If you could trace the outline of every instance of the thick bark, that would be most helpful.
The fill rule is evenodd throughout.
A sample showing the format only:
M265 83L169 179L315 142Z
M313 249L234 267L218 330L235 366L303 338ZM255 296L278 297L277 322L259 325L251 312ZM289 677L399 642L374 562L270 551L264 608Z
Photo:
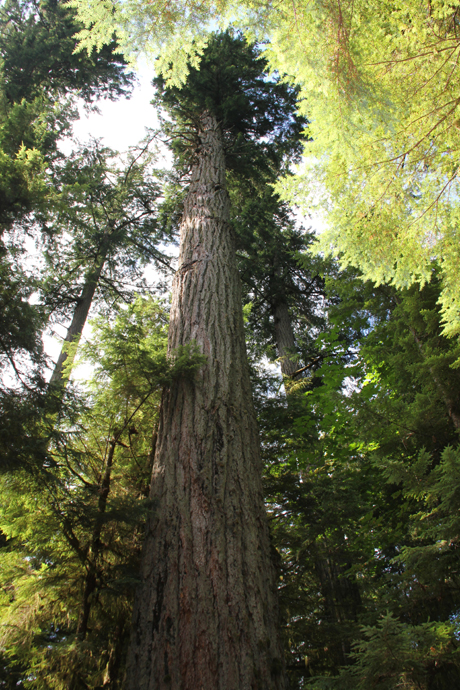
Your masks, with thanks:
M150 494L157 506L146 530L141 584L135 602L131 646L128 658L126 687L130 690L264 690L285 688L278 634L278 623L274 576L261 484L261 467L258 436L252 401L244 338L239 279L229 221L229 204L225 180L225 164L221 133L214 117L205 112L200 119L199 137L200 145L194 165L182 223L179 268L174 281L169 340L169 352L194 340L208 359L194 380L178 380L164 391Z

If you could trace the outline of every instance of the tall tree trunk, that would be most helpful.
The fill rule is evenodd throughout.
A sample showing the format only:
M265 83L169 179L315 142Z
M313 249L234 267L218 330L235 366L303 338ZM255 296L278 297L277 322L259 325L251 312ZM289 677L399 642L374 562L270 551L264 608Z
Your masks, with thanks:
M298 370L299 357L296 354L296 348L293 328L288 306L284 300L276 303L272 304L272 312L274 319L275 338L281 367L282 375L290 377Z
M222 135L215 117L206 112L200 117L199 142L181 227L181 247L178 271L174 280L168 351L195 341L208 359L194 380L177 380L164 391L152 479L151 496L157 506L146 529L141 583L134 607L132 640L127 662L127 690L280 690L285 687L278 628L274 575L262 490L258 434L252 401L244 338L239 279L230 227Z
M78 345L85 325L107 256L110 243L110 235L113 229L111 224L108 229L104 234L100 248L93 265L88 273L79 298L75 307L71 323L69 327L58 359L49 382L49 386L64 384L68 381L64 375L64 366L71 366L75 357L75 351L68 351L68 346L73 344Z

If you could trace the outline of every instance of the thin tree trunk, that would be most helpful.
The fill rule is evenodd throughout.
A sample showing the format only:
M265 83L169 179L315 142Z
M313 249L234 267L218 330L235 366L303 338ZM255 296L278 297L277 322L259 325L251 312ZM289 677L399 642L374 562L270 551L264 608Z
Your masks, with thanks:
M104 465L104 469L98 491L99 495L97 513L95 523L87 556L87 569L82 604L77 625L76 635L79 639L84 640L88 629L88 624L92 600L92 596L97 587L98 563L101 547L101 542L100 538L105 516L110 488L112 468L115 450L118 438L115 434L109 444L109 448Z
M88 630L88 626L93 600L93 596L98 586L98 572L101 543L100 538L107 506L107 501L110 491L111 477L114 455L118 438L115 434L109 443L108 452L106 456L98 491L99 495L97 513L91 538L86 555L86 571L81 606L78 618L76 632L76 637L81 643L85 640ZM81 668L79 663L78 652L74 652L73 664L74 668L69 685L69 690L79 690L86 685L82 679L80 672Z
M298 369L299 356L296 353L296 346L290 313L286 302L282 301L272 305L272 310L274 321L275 338L283 376L291 377Z
M113 635L112 643L102 685L103 690L112 690L119 687L121 673L120 670L123 657L123 648L126 648L127 638L127 624L129 620L123 611L119 617Z
M345 573L349 566L344 559L345 553L345 546L343 542L334 552L327 555L317 553L315 560L315 566L320 582L321 593L323 597L326 617L332 625L337 626L335 633L331 638L330 645L330 652L335 661L335 667L334 672L338 672L339 667L349 663L349 656L351 649L349 622L356 623L362 605L360 588L356 582L348 577Z
M339 551L327 557L320 553L316 553L315 565L320 581L321 592L324 598L326 612L331 622L338 626L337 631L339 639L339 644L331 641L331 647L334 647L337 667L346 664L351 647L351 641L345 638L341 633L340 626L349 621L356 622L359 609L361 605L361 595L358 585L345 574L346 569L338 562L342 553ZM299 357L294 359L292 355L296 352L295 345L294 331L287 303L281 301L276 304L272 304L272 312L274 316L275 336L276 344L281 363L281 369L284 376L284 385L288 403L291 396L293 375L302 371L298 369ZM345 543L342 548L345 552Z
M74 310L72 321L69 327L58 359L49 382L50 386L67 383L68 376L64 376L64 366L71 367L76 354L74 350L69 351L69 345L78 345L85 325L107 256L109 247L110 228L105 234L102 242L100 252L87 276L80 295Z
M135 600L131 646L128 657L126 687L131 690L281 690L285 685L279 640L275 582L261 483L261 460L245 348L239 279L230 227L222 136L216 118L203 112L198 133L200 145L194 165L181 228L181 248L178 271L174 280L169 337L169 351L194 341L208 359L194 380L178 380L164 391L150 494L157 507L146 529L141 585Z

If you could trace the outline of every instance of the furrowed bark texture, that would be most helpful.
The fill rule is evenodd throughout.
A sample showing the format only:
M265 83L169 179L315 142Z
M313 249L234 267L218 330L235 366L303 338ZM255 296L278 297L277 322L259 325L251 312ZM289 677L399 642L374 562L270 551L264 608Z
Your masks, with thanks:
M194 340L208 359L194 380L178 380L164 392L152 479L151 495L157 505L146 532L141 586L134 607L132 642L128 659L126 689L133 690L280 690L285 687L280 650L274 576L262 491L258 433L253 409L245 347L239 281L229 221L229 204L225 180L225 164L221 133L214 117L205 112L200 119L199 145L181 227L181 247L178 271L174 281L169 340L169 351Z

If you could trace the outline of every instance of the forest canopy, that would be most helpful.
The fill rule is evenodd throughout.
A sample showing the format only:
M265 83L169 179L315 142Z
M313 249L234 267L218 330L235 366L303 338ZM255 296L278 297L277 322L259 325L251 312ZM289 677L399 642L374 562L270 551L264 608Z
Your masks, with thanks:
M417 2L185 3L7 0L0 12L0 280L0 688L43 690L196 690L242 690L354 690L381 689L449 690L460 685L459 626L460 431L459 308L456 168L458 2ZM64 156L59 146L75 122L77 97L90 104L128 96L134 79L127 60L143 52L161 56L152 75L161 125L126 153L113 151L93 139ZM318 237L299 220L298 206L307 214L321 203L329 213L329 229ZM44 338L59 324L65 324L61 354L54 362L45 351ZM160 168L159 143L171 148L172 170ZM71 376L76 362L87 364L84 383ZM181 252L175 264L170 249L179 243Z
M176 3L172 4L132 2L109 3L77 0L73 3L87 28L80 33L80 49L102 46L113 30L128 56L143 51L157 58L157 68L177 84L184 81L188 56L195 67L207 39L207 29L213 21L227 27L230 22L264 44L272 68L301 86L300 110L310 121L311 142L306 145L306 162L297 176L278 183L282 195L307 211L319 204L328 210L329 230L321 237L319 249L340 257L341 264L359 266L365 278L406 288L416 281L422 285L432 277L432 260L436 260L442 272L443 287L440 295L445 333L452 336L460 332L459 275L457 145L459 72L458 1L401 0L397 2L342 0L327 2L302 2Z

